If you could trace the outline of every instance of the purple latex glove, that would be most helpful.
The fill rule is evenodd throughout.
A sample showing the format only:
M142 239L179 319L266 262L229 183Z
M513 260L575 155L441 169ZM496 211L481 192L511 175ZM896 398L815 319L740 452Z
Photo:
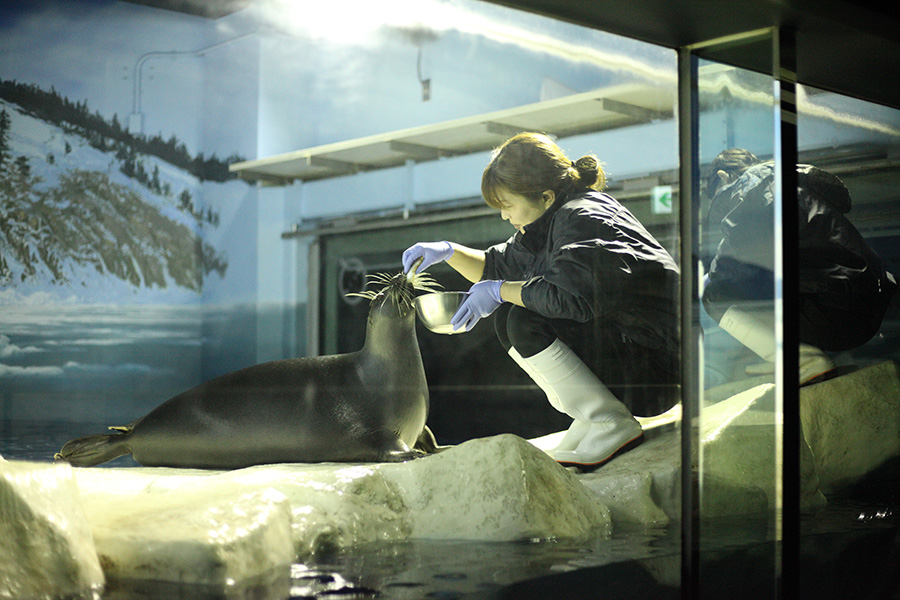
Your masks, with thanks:
M429 267L435 264L448 259L454 252L452 245L446 241L438 242L419 242L404 251L402 256L403 272L407 274L416 261L420 258L424 259L415 272L420 273Z
M470 331L480 319L490 315L504 302L501 298L500 291L503 280L486 280L475 283L469 290L467 299L463 303L451 319L451 324L454 330L464 326L466 331Z

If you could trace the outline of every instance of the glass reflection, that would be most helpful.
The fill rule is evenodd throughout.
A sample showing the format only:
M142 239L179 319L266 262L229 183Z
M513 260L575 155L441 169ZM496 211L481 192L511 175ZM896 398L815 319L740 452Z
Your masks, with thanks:
M835 374L836 364L826 352L848 351L865 344L876 334L897 287L894 276L886 270L884 261L865 240L846 215L851 209L851 195L841 180L827 171L806 164L797 166L798 178L797 203L801 219L798 233L800 268L798 285L800 292L799 334L800 342L799 385L811 384ZM718 228L722 236L710 265L703 296L704 307L724 330L765 362L745 368L748 375L774 373L775 347L774 326L764 298L774 287L774 275L771 269L775 242L770 236L775 179L775 163L762 160L747 150L734 148L721 152L710 165L706 189L712 198L707 221Z
M769 76L701 59L698 70L700 163L702 172L701 245L704 273L700 294L703 340L704 382L699 419L700 535L699 539L701 592L710 588L723 565L736 556L722 548L741 548L747 562L754 565L754 588L762 598L774 594L777 579L776 538L781 505L777 443L780 423L777 406L774 365L780 343L775 314L778 284L775 265L776 218L771 165L752 166L758 156L772 157L775 145L773 80ZM751 195L751 181L763 185Z
M799 280L779 281L779 222L773 156L777 157L772 77L712 62L700 62L700 151L702 168L702 243L705 274L702 296L704 387L700 424L701 590L715 589L718 570L740 555L746 569L753 565L757 595L774 598L782 583L781 458L792 449L780 447L782 420L775 369L783 348L779 319L782 284L799 291L799 374L785 374L784 385L798 385L802 434L800 453L800 556L799 583L806 597L838 597L847 580L873 590L890 589L896 542L886 540L897 533L897 487L900 480L896 447L900 408L895 401L898 382L897 290L898 254L896 196L889 182L897 177L898 111L810 88L798 88L799 144L797 195L784 201L796 203ZM727 513L741 503L747 513L739 528ZM735 554L721 551L723 543L742 548Z

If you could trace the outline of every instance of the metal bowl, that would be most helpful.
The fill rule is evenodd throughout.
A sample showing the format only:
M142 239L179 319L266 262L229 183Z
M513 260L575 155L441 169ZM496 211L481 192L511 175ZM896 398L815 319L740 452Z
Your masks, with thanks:
M416 309L419 319L430 331L441 334L456 334L465 332L464 326L455 331L450 322L453 316L466 297L468 292L440 292L430 293L419 296L415 299Z

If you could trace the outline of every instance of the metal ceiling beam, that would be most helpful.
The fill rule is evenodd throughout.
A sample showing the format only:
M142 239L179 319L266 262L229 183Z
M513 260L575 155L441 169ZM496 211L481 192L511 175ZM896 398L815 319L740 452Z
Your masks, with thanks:
M456 154L455 152L444 150L440 148L398 140L393 140L388 144L391 150L405 155L415 160L434 160L446 156L452 156Z
M603 110L629 117L639 122L648 122L665 117L669 117L672 115L656 111L631 104L607 98L599 98L598 102L601 106Z
M353 174L368 169L367 166L356 163L329 158L322 156L307 156L306 163L311 166L321 167L333 170L343 174Z
M487 132L493 134L504 137L510 137L529 130L529 129L521 127L495 122L486 122L484 124Z

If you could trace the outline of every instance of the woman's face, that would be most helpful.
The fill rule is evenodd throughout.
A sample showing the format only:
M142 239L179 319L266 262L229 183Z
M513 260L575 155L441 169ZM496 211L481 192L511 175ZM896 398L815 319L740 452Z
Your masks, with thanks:
M501 218L508 221L518 230L522 232L526 226L538 219L552 205L555 198L554 192L548 190L543 193L541 199L535 203L523 196L512 192L504 188L497 191L500 202Z

